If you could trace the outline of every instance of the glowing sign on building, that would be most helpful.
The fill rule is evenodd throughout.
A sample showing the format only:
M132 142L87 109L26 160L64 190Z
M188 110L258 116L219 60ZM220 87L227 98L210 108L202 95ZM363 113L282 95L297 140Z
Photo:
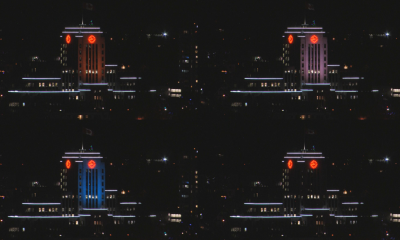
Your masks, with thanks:
M311 43L316 44L318 41L318 37L315 35L313 35L313 37L312 35L310 39Z
M293 162L290 158L287 164L289 169L292 169L293 165Z
M316 160L312 160L310 163L310 167L313 169L316 169L318 165L318 162Z
M294 39L293 40L293 36L291 35L289 35L288 40L289 44L292 44Z
M71 41L71 37L72 36L68 35L66 37L66 42L68 45Z
M71 161L68 159L65 164L67 169L70 169L71 165Z
M88 163L88 167L91 169L95 168L96 164L97 163L93 160L90 160Z
M88 42L91 44L94 44L96 40L95 36L94 35L90 35L88 38Z

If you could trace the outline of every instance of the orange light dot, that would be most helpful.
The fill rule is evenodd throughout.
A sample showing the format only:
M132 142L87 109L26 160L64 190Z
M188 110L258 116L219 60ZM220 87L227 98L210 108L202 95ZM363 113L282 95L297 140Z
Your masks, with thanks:
M94 160L90 160L88 163L88 167L91 169L95 168L96 164Z
M291 35L289 35L288 40L289 44L292 44L294 39L293 40L293 36Z
M88 38L88 42L91 44L95 43L96 39L94 35L90 35Z
M313 37L312 35L310 39L311 43L316 44L318 41L318 37L315 35L313 35Z
M72 36L68 35L66 37L66 42L68 45L71 41L71 37Z
M293 165L293 161L291 160L289 160L287 164L289 169L292 169Z
M67 169L70 169L71 165L71 161L68 159L65 164Z
M318 165L318 162L316 160L312 160L310 163L310 167L313 169L316 169Z

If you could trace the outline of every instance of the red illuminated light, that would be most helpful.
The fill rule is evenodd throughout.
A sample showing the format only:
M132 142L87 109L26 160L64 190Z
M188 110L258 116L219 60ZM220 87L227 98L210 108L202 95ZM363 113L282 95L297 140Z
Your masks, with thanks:
M65 164L67 169L70 169L71 165L71 161L68 159Z
M292 44L294 39L293 40L293 36L291 35L289 35L288 40L289 44Z
M315 35L313 35L313 37L312 35L310 39L311 43L316 44L318 41L318 37Z
M293 165L293 161L291 160L289 160L287 164L289 169L292 169Z
M88 42L91 44L94 44L96 40L95 36L94 35L90 35L88 38Z
M66 37L66 42L68 45L71 41L71 37L72 36L68 35Z
M312 160L310 163L310 167L313 169L316 169L318 165L318 162L316 160Z
M96 164L97 163L93 160L90 160L88 163L88 167L91 169L95 168Z

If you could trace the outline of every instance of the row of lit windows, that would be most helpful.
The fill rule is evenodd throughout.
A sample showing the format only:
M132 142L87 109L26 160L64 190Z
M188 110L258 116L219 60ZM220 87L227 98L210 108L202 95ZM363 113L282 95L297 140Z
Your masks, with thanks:
M58 87L58 83L56 82L51 82L47 84L44 82L40 83L39 81L39 87ZM33 88L34 84L35 83L28 83L27 86L30 87L32 86Z
M269 208L271 209L267 208L261 208L260 211L263 212L280 212L280 208Z

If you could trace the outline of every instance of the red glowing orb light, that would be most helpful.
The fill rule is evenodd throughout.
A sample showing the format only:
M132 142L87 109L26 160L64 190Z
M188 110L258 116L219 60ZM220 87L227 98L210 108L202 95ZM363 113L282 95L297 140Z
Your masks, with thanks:
M293 36L291 35L289 35L288 40L289 44L292 44L294 39L293 40Z
M88 163L88 167L91 169L95 168L96 164L97 163L93 160L90 160Z
M313 37L312 35L310 39L311 43L316 44L318 41L318 37L315 35L313 35Z
M318 162L316 160L312 160L310 163L310 167L313 169L316 169L318 165Z
M65 164L67 169L70 169L71 165L71 161L68 159Z
M94 35L90 35L88 38L88 42L91 44L95 43L96 39Z
M68 35L66 37L66 42L68 45L71 41L71 37L72 36Z
M292 169L293 165L293 161L291 160L289 160L287 164L289 169Z

